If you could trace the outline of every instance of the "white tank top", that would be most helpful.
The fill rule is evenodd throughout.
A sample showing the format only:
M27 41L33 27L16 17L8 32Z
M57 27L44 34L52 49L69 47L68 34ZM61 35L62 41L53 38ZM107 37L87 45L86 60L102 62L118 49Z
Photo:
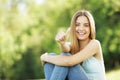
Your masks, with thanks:
M84 61L83 62L82 66L86 73L89 79L90 80L106 80L105 75L105 71L104 62L99 60L92 56L93 57L91 57Z

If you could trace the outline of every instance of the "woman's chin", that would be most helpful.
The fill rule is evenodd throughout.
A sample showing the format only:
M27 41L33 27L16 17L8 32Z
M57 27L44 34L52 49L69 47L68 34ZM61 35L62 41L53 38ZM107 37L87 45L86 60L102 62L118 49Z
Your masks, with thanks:
M85 38L78 38L78 40L85 40Z
M87 39L89 38L83 37L77 37L79 38L77 39L82 41Z

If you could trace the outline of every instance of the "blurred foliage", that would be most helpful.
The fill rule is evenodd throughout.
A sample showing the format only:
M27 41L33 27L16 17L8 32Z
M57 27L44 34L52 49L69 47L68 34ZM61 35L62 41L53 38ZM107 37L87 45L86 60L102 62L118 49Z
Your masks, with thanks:
M82 9L86 9L90 11L93 15L96 23L97 36L96 34L98 40L100 40L102 46L105 63L106 69L113 68L119 65L120 65L120 57L119 59L120 53L120 1L118 0L0 0L0 78L2 79L13 80L17 80L44 78L43 69L43 68L39 59L39 56L45 52L54 52L59 54L60 50L59 46L54 39L54 38L56 34L59 30L63 30L65 31L70 24L71 19L73 15L77 10Z

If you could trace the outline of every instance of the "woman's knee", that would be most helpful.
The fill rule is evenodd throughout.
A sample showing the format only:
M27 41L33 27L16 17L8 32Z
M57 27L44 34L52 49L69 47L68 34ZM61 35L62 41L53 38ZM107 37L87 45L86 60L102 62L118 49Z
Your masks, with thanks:
M45 65L48 66L53 66L54 64L47 62L45 62L44 65L45 67ZM48 53L48 55L53 56L58 55L55 53Z
M66 56L71 56L71 53L66 52L62 52L61 55Z
M70 70L74 70L83 71L84 73L84 69L83 68L80 64L76 64L76 65L70 67Z
M53 56L58 54L54 53L48 53L48 55L53 55Z
M61 55L68 56L70 56L72 54L67 52L62 52ZM54 53L48 53L48 55L54 55L52 56L57 55L59 54Z

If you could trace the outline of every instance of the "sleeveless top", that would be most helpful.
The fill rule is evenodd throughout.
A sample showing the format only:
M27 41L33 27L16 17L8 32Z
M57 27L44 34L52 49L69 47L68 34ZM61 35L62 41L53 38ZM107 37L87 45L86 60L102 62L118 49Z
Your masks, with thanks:
M83 62L82 66L86 73L89 79L90 80L105 80L105 73L104 62L99 60L92 56L93 57L91 57L84 61Z

